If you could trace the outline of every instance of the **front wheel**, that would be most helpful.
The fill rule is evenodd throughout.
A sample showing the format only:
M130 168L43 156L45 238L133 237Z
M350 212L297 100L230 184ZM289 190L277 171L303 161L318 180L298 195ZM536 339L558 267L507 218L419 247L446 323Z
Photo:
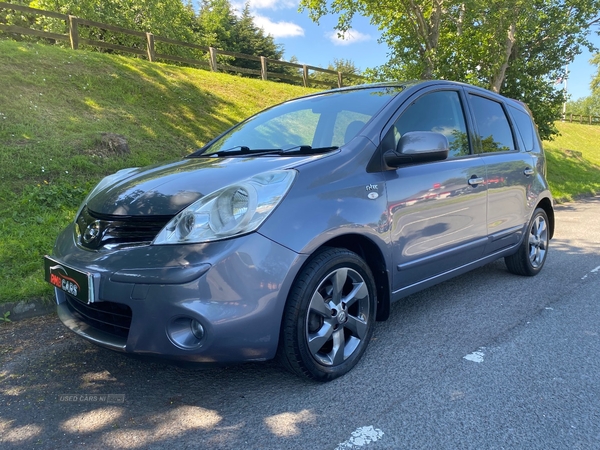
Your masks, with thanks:
M521 245L515 254L505 257L505 262L509 271L515 274L529 276L537 275L541 270L545 262L547 255L549 240L548 220L546 212L541 208L537 208L534 212L526 234Z
M364 260L354 253L344 249L327 248L314 256L303 269L292 286L285 309L279 348L279 359L289 370L301 376L321 381L330 381L346 373L356 365L364 352L371 338L375 317L376 292L372 274Z

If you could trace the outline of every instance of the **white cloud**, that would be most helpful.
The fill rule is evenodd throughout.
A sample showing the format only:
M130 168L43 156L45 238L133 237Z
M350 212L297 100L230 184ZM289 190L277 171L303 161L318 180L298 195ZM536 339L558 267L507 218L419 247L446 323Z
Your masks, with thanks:
M271 21L269 18L255 14L254 19L254 23L265 31L265 33L269 34L276 38L304 36L304 29L295 23L282 21L276 22Z
M242 3L231 2L232 11L238 18L241 17L244 6L244 4Z
M298 0L248 0L251 9L255 10L258 9L281 9L290 8L294 7L297 8L299 4Z
M351 29L347 31L342 33L335 31L325 34L331 41L335 45L343 45L343 46L366 41L370 40L372 37L368 34L363 34L356 30Z

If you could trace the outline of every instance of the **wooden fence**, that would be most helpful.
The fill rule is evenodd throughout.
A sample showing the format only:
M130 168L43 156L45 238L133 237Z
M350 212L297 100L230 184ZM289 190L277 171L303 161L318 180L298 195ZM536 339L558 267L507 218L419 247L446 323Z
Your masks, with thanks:
M300 83L306 88L310 84L331 87L342 87L346 78L363 79L363 76L339 72L309 65L303 65L269 58L262 56L248 55L180 41L155 35L149 32L138 31L103 23L87 20L71 15L63 14L4 2L0 2L0 10L7 9L66 21L67 34L56 33L13 25L0 23L0 31L13 34L33 36L54 41L65 41L69 43L72 49L77 50L81 44L127 53L132 53L145 58L152 62L157 61L170 61L205 68L214 71L225 71L257 76L264 80L270 79L276 81L285 80ZM97 28L140 38L145 49L115 44L103 41L79 37L80 26ZM190 58L156 52L156 42L158 42L197 50L206 54L206 60ZM260 62L260 70L242 67L238 67L218 62L217 55L222 55L239 59ZM337 83L314 79L309 77L309 71L327 74L337 79ZM299 75L268 71L270 66L282 66L295 68Z
M567 121L571 122L575 121L582 124L596 125L600 124L600 116L591 116L583 115L579 114L567 113L563 119L563 121Z

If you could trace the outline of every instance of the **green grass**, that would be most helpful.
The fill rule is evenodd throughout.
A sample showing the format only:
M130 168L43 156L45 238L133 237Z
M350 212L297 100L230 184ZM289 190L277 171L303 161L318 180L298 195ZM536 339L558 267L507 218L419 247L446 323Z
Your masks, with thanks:
M270 105L310 92L305 88L186 68L157 64L134 58L65 49L51 45L23 43L0 39L0 281L0 303L35 298L51 298L51 288L43 281L42 256L51 252L55 237L73 217L84 196L103 176L125 167L140 166L172 160L184 156L236 122ZM549 177L553 194L560 202L600 192L600 127L563 123L557 123L562 135L554 141L546 143ZM127 137L130 154L109 156L100 144L101 133L108 132Z
M571 201L584 196L597 195L600 191L600 125L587 125L564 122L557 122L557 127L561 134L552 141L544 142L548 163L548 179L553 196L557 202Z
M271 105L312 91L301 87L149 62L134 58L65 49L56 46L0 40L0 281L0 303L33 298L51 298L51 288L43 281L42 255L51 253L53 242L61 229L71 220L84 196L103 176L125 167L142 166L179 158L193 151L233 124ZM100 144L101 133L114 133L126 137L130 151L127 155L109 157Z

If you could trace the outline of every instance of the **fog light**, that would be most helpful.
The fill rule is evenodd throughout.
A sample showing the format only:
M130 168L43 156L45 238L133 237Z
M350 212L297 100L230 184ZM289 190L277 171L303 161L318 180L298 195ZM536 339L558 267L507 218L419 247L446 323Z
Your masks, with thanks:
M172 319L167 328L167 334L172 343L178 347L187 350L195 349L201 346L206 336L206 332L204 326L197 320L190 317L181 316Z
M205 330L204 332L204 327L198 321L194 319L192 319L190 325L191 330L193 334L198 340L202 340L204 336Z

